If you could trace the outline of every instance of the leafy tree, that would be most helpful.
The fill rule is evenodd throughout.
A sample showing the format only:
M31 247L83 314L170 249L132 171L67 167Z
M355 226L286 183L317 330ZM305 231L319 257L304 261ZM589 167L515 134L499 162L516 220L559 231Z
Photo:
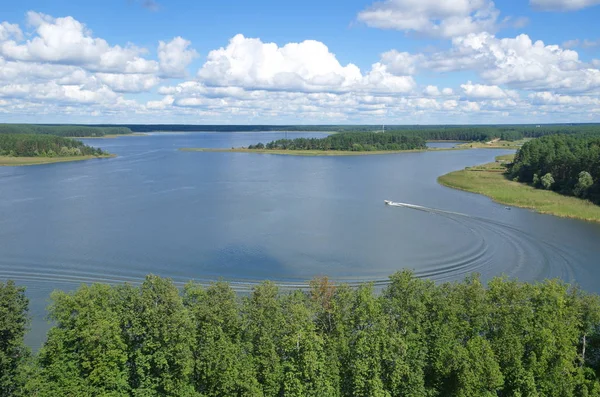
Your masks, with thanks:
M548 173L541 177L541 183L544 188L544 189L548 190L551 188L555 181L551 173Z
M127 369L127 347L122 337L120 323L116 291L108 285L95 284L90 287L84 285L71 294L56 290L51 297L52 303L49 308L49 318L57 324L50 330L47 340L39 354L40 376L38 385L30 386L29 391L43 396L62 395L92 395L96 393L108 396L117 396L130 392Z
M184 303L191 313L196 330L195 337L196 339L192 349L194 364L192 379L195 389L204 396L259 396L262 392L254 373L250 346L242 341L242 323L240 312L235 293L227 283L219 282L205 289L201 286L191 283L185 285Z
M265 282L254 288L251 296L245 300L243 318L244 325L242 341L251 346L255 375L262 388L262 392L265 397L281 395L284 376L284 366L282 362L281 350L285 320L278 295L279 291L276 285L270 282Z
M15 396L19 394L25 381L24 372L26 362L29 352L25 345L23 340L29 323L28 312L28 300L25 296L25 288L15 286L14 282L9 280L5 283L0 281L0 396Z
M194 364L192 352L194 341L194 328L192 320L177 289L171 280L149 275L138 289L129 285L118 288L118 297L123 304L118 316L121 320L123 340L127 346L127 358L126 367L129 371L129 383L136 396L172 395L183 396L191 396L195 394L191 381Z
M575 187L574 192L575 195L581 197L586 197L588 190L593 186L594 182L593 178L589 172L585 171L581 171L578 176L578 181Z

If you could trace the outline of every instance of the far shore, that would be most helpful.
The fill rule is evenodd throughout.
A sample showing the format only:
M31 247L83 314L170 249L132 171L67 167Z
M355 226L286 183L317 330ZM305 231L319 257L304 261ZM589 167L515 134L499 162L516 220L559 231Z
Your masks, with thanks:
M487 196L499 203L512 206L531 209L540 213L595 222L600 222L600 206L576 197L562 195L552 191L535 188L527 184L513 181L508 179L505 174L506 170L505 164L513 159L515 155L497 156L496 162L465 168L467 169L452 172L439 177L438 182L445 186Z
M87 156L77 156L55 157L22 157L0 156L0 166L24 166L48 164L54 163L67 162L81 161L95 159L100 159L113 158L117 156L113 154L108 155L94 156L91 155Z
M73 137L69 137L67 138L80 139L111 139L126 136L145 136L149 134L145 133L132 133L130 134L108 134L101 136L91 136Z
M372 151L358 151L308 150L283 150L236 148L180 148L179 151L194 152L216 152L239 153L267 154L278 155L307 156L348 156L371 155L399 154L402 153L415 153L437 151L459 150L461 149L449 148L435 148L408 150L404 150Z

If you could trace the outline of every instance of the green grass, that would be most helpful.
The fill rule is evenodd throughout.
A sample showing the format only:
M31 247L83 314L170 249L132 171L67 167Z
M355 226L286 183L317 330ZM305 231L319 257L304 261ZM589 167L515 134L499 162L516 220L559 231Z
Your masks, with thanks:
M504 149L518 149L526 142L532 138L525 138L517 141L504 141L498 140L500 141L482 142L467 142L457 145L457 147L466 149L473 148L481 148Z
M93 156L89 155L90 156L79 156L57 157L20 157L0 156L0 166L22 166L35 165L65 162L80 161L92 159L108 158L117 157L113 155Z
M452 148L440 148L426 149L389 151L335 151L313 150L281 150L259 149L235 148L228 149L224 148L181 148L178 150L189 152L217 152L240 153L268 154L279 155L308 156L347 156L370 155L399 154L397 153L414 153L430 151L436 151L459 150Z
M561 195L555 192L535 188L526 184L512 181L507 178L505 174L506 166L502 163L511 160L513 155L498 156L495 162L473 167L469 167L464 170L452 172L438 178L438 182L445 186L466 191L485 195L500 203L513 206L532 209L540 213L589 221L600 222L600 207L588 201L574 197Z

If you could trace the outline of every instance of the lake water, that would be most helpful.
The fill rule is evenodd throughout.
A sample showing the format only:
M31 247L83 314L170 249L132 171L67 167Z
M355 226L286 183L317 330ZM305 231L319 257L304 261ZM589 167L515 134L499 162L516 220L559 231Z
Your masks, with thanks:
M118 158L28 167L0 167L0 279L12 279L28 288L33 319L31 345L39 343L46 328L43 316L49 293L55 288L73 289L82 282L138 282L148 273L171 277L176 281L224 279L243 283L268 279L296 285L321 274L347 282L385 280L388 275L404 268L414 269L417 275L441 281L459 279L476 270L486 279L502 274L528 281L556 277L579 283L584 289L600 293L600 225L536 214L523 208L508 210L485 197L439 186L435 178L448 172L492 160L511 151L486 149L365 156L307 157L260 154L181 152L178 147L236 147L286 137L285 133L169 133L85 141L117 154ZM425 210L384 206L383 199L425 206ZM318 133L286 134L290 137L324 136Z

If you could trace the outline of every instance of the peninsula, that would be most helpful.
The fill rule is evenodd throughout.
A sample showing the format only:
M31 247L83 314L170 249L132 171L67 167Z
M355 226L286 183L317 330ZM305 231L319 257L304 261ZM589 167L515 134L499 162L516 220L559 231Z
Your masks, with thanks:
M72 139L52 135L34 134L5 134L0 134L0 166L14 166L43 164L72 161L79 161L97 158L108 158L114 156L98 148L94 148Z

